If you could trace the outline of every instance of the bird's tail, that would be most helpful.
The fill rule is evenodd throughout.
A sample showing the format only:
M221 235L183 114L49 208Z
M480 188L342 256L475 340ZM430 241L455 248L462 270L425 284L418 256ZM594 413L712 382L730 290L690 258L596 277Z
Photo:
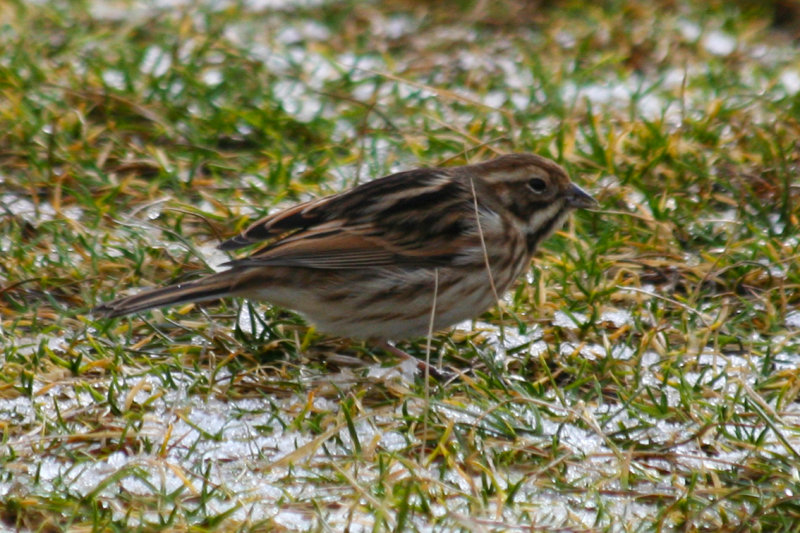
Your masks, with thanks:
M116 317L150 309L184 303L217 299L234 294L235 279L230 270L202 278L196 281L178 284L144 291L137 294L108 302L95 307L91 312L108 317Z

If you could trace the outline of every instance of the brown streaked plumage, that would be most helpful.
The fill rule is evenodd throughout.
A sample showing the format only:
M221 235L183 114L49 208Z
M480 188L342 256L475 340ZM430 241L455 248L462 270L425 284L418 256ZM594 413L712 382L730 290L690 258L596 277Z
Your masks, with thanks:
M434 330L474 317L490 307L528 265L537 245L563 223L572 209L595 206L594 199L571 182L562 167L548 159L531 154L512 154L482 163L457 167L415 169L371 181L336 195L306 202L256 221L242 233L219 245L222 250L233 250L260 242L267 243L249 256L226 263L231 269L190 282L151 290L100 305L96 311L112 317L168 305L233 296L261 299L302 313L321 330L334 335L383 341L421 336L428 332L434 296L436 300Z

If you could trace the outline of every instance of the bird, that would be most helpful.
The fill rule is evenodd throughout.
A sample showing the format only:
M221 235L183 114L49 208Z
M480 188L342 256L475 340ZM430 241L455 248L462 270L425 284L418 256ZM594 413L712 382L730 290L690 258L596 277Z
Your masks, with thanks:
M307 201L258 219L237 235L219 244L220 250L233 251L261 243L251 254L222 264L229 269L191 281L148 290L101 304L92 311L110 318L172 305L234 297L260 300L301 313L320 333L369 341L407 355L387 343L417 338L475 317L490 308L528 267L539 244L563 225L573 210L597 206L593 197L571 181L563 167L546 157L525 153L511 153L482 162L460 166L418 168L375 179L336 194Z

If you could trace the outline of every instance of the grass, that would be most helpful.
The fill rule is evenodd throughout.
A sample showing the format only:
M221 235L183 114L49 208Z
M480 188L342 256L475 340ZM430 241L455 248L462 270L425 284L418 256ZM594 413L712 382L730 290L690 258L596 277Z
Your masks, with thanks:
M800 235L798 231L800 75L796 65L798 18L789 3L586 2L311 3L273 7L248 3L18 2L0 13L0 428L0 518L6 528L41 531L81 530L620 531L798 531L800 428ZM94 304L141 287L189 278L227 259L213 247L259 214L417 164L455 164L513 150L555 157L601 202L600 211L580 214L547 245L498 310L433 339L433 355L463 374L443 385L380 375L386 356L356 342L319 336L289 311L254 302L226 301L159 311L109 322L88 314ZM403 346L424 357L426 342L418 339Z

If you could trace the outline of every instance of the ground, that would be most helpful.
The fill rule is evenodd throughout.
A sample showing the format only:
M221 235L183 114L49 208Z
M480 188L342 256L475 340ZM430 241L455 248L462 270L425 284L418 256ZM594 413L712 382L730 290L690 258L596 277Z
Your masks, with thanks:
M152 1L17 2L0 9L0 503L2 527L25 530L362 531L797 531L800 518L800 230L800 122L799 12L791 2L579 1L501 2ZM558 160L601 206L578 214L542 251L497 308L432 339L430 356L459 374L448 382L429 382L396 368L392 357L363 343L321 336L290 311L243 299L192 305L110 320L89 313L97 303L146 287L190 278L230 259L214 247L259 215L396 171L423 165L453 165L514 151L538 153ZM426 338L399 344L421 358L427 354Z

